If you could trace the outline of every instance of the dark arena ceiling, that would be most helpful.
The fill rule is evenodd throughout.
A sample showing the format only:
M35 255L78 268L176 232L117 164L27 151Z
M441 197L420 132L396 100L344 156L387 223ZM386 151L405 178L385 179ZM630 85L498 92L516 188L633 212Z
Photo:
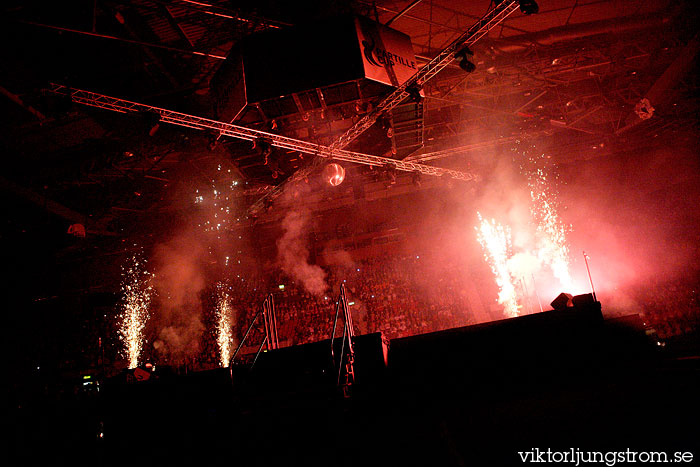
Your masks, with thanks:
M75 223L82 218L93 236L114 236L151 230L150 222L181 208L173 204L172 192L209 178L207 170L220 163L242 183L240 204L251 205L312 158L287 150L274 155L283 168L276 174L250 142L224 137L212 144L218 135L167 125L149 137L153 123L144 116L131 118L70 103L45 91L55 83L203 117L216 118L210 82L233 47L250 36L269 30L322 22L339 14L356 13L387 24L410 37L419 67L431 59L487 12L489 1L355 2L232 2L142 1L81 1L51 5L40 2L6 2L3 8L2 94L2 138L6 160L2 175L9 206L4 228L9 236L47 222ZM402 149L400 140L386 136L388 126L401 133L401 116L396 112L389 123L383 118L349 147L358 152L450 168L488 177L494 153L520 140L552 148L551 156L564 165L618 151L632 151L697 130L696 16L688 1L541 1L537 15L512 14L472 46L476 70L468 75L453 63L424 84L421 115L403 123L418 139ZM360 89L354 84L314 90L313 103L300 102L309 93L296 93L291 104L279 98L246 108L240 124L328 146L388 91L384 89ZM323 36L304 50L288 50L280 43L279 55L301 54L321 63L329 59L318 54ZM644 120L635 115L635 106L652 93L654 118ZM282 82L298 71L282 65L281 57L265 57ZM363 166L350 163L349 171L365 174Z
M571 176L602 159L619 169L611 181L649 193L686 190L695 173L697 154L675 161L672 155L647 171L659 176L635 185L637 153L642 161L655 148L692 148L697 136L697 13L691 2L602 0L540 1L537 15L516 11L471 45L475 70L467 74L453 61L423 84L419 103L409 100L377 116L376 123L353 140L346 149L388 160L458 171L470 181L407 172L388 165L344 162L348 181L333 191L318 182L321 157L268 144L162 122L154 113L138 112L129 115L82 105L49 90L56 84L242 126L316 145L330 146L394 89L364 80L302 85L297 77L309 75L295 60L333 75L339 61L331 57L336 43L322 37L333 33L321 26L341 15L358 14L388 25L411 38L417 70L433 59L495 6L491 1L356 1L252 2L172 0L84 1L64 3L4 2L1 88L3 165L3 250L24 276L40 273L39 263L61 270L68 263L124 252L125 245L148 244L190 218L200 196L223 172L235 186L235 222L226 228L229 232L279 220L286 207L275 204L279 193L300 183L312 189L291 201L317 211L352 206L354 199L457 185L468 188L469 197L480 190L517 145L535 145ZM228 78L225 64L265 36L295 27L313 31L306 43L273 43L273 50L255 58L268 72L267 90L296 81L296 91L246 104L236 115L222 111L220 83ZM582 177L608 187L606 168L596 176ZM67 234L72 225L84 225L87 236ZM102 287L110 281L86 280L85 287ZM31 296L52 295L39 286Z
M0 7L0 138L3 160L0 183L3 198L0 237L3 260L16 398L42 389L43 368L98 371L97 359L127 371L115 322L122 317L128 261L145 256L156 288L149 354L158 356L155 339L184 322L196 321L195 352L209 352L211 297L219 282L239 285L237 335L265 297L261 284L279 295L290 345L319 340L312 311L325 310L345 278L351 300L366 298L365 319L376 311L375 333L399 314L418 329L389 337L400 339L510 317L499 298L498 274L476 232L493 218L513 229L507 268L520 271L521 307L535 315L534 277L529 260L544 265L540 252L548 254L547 278L555 278L556 251L568 251L576 293L588 293L595 284L605 317L636 314L655 319L670 333L697 336L700 328L700 150L698 56L700 49L698 2L687 0L536 0L532 0L73 0L67 1L5 0ZM434 306L454 298L463 309L457 320L443 320ZM545 304L558 295L561 282L542 286L537 297ZM383 41L391 36L391 45L410 44L414 54L392 53ZM173 366L191 362L191 354L171 352ZM325 288L313 290L305 280L318 272ZM414 317L419 313L436 315L434 329ZM368 76L368 63L383 69L385 80ZM415 309L388 309L406 296ZM414 282L402 288L396 284L410 275ZM692 356L697 376L697 341ZM495 10L510 13L493 21ZM391 59L390 68L372 62ZM365 264L376 267L365 279ZM377 27L386 35L369 35Z
M475 69L467 74L451 56L447 66L420 86L421 95L375 116L375 123L342 148L382 160L382 164L356 159L343 162L347 181L335 189L319 181L325 157L270 144L270 138L237 138L214 131L161 122L157 113L140 110L127 114L83 105L51 91L58 85L226 123L310 145L332 146L351 127L374 110L395 87L364 79L347 79L334 18L355 14L387 25L411 39L417 71L440 54L496 6L491 1L354 1L252 2L172 0L82 1L66 3L4 2L1 86L3 167L3 251L18 272L15 285L31 300L57 295L56 277L81 276L65 286L69 290L114 290L117 272L106 272L102 258L124 254L135 244L148 247L184 225L213 226L217 221L198 219L198 201L205 201L217 183L229 186L228 224L215 226L232 236L255 229L258 248L274 256L278 222L292 205L328 213L315 235L323 240L335 237L338 223L353 236L351 212L373 211L357 201L417 196L427 199L444 188L463 190L462 199L503 196L503 190L489 188L503 165L512 163L513 148L536 147L571 179L588 185L590 192L603 189L620 203L640 200L640 193L663 204L643 214L649 221L659 209L665 212L662 222L685 231L698 215L675 208L693 206L691 188L697 179L697 12L690 1L540 1L537 15L515 11L471 44ZM261 98L241 106L225 104L236 56L256 63L264 78L249 82L248 98L257 84ZM417 225L453 208L443 195L443 203L406 221ZM639 210L617 209L613 217L632 222ZM382 225L386 207L374 202L373 224ZM466 179L429 175L430 170L454 170ZM284 34L297 29L308 31L301 42L288 40ZM422 170L403 171L401 164L421 164ZM578 211L582 217L596 209L589 205ZM652 159L658 148L665 150L663 160Z

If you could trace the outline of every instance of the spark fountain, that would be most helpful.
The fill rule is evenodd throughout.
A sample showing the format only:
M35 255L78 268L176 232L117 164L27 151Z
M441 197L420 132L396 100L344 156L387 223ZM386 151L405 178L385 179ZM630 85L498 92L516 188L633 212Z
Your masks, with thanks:
M122 267L122 282L121 286L122 298L122 312L119 316L119 336L124 346L123 353L127 360L129 369L137 368L143 348L144 332L149 316L149 307L153 290L151 282L153 275L144 269L146 260L140 259L142 255L137 253L129 259L128 265Z
M570 260L566 234L571 228L564 225L558 214L558 204L555 186L550 179L551 175L546 167L538 167L545 159L544 154L537 157L529 157L530 166L535 168L526 171L531 199L530 212L536 224L537 240L537 256L542 262L550 267L554 276L560 283L564 290L572 290L573 284L569 268Z
M515 317L519 315L516 292L507 264L510 255L511 243L510 229L501 225L494 220L489 221L482 218L481 214L477 212L480 226L476 227L478 240L484 250L484 257L490 267L496 278L496 282L499 288L498 303L504 305L504 312L507 317Z
M530 155L527 149L512 148L517 154L513 161L519 163L521 175L525 177L530 197L528 209L531 219L527 226L516 220L514 224L518 230L513 232L520 241L515 252L511 243L511 227L499 224L494 220L488 221L483 219L479 213L478 239L484 251L485 258L494 273L499 290L498 302L505 306L505 314L511 317L523 314L517 304L519 299L526 304L530 313L534 311L531 292L539 298L534 276L542 273L544 267L550 269L552 278L558 282L557 289L569 291L575 290L570 271L570 261L569 248L566 237L571 228L562 222L558 213L559 205L557 198L556 176L548 163L549 159L544 153L534 156Z
M225 288L224 284L220 283L217 286L216 319L217 321L216 330L217 345L219 349L220 365L224 368L228 367L231 357L231 353L233 342L233 327L234 311L230 304L231 299Z

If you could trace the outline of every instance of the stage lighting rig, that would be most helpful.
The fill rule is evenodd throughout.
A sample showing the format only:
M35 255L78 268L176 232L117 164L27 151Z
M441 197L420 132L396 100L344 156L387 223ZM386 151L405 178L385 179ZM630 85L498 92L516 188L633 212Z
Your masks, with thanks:
M271 142L261 138L253 140L253 148L263 159L263 165L267 166L270 169L272 178L277 179L283 172L279 163L279 154L273 154L273 148Z
M454 58L457 61L460 68L467 73L471 73L476 70L476 65L472 62L471 62L469 58L473 57L474 54L469 47L465 45L465 46L455 53Z
M539 7L535 0L519 0L520 9L522 13L526 15L535 14L539 12Z
M262 138L258 138L253 140L253 148L260 156L264 157L265 163L266 164L268 163L268 159L272 151L272 146L270 142Z
M419 188L420 188L422 184L421 181L421 176L420 172L413 172L412 174L412 178L411 180L413 185Z
M406 91L409 95L409 99L414 102L417 103L421 102L423 98L421 94L421 89L417 86L411 86L406 88Z

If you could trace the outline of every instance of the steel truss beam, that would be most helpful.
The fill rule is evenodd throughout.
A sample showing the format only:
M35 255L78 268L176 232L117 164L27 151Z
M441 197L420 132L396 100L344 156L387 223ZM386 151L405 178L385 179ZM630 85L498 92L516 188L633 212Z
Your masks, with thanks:
M520 2L513 0L503 2L490 11L476 23L452 42L435 57L426 64L410 78L385 98L334 142L330 147L333 149L345 147L375 123L379 117L395 107L410 95L406 89L413 88L420 88L429 80L451 63L454 59L454 55L461 47L472 45L484 36L493 28L504 20L518 8Z
M435 57L427 63L415 74L385 98L368 113L359 120L334 142L330 146L330 151L335 153L348 145L376 122L378 118L398 105L409 95L407 88L421 88L425 83L450 64L454 59L454 55L461 47L474 44L492 29L503 21L518 8L519 4L518 0L507 0L498 5L451 43ZM283 183L267 193L250 207L250 212L255 213L261 210L267 200L273 199L280 194L287 183L297 181L310 173L320 165L315 158L308 164L300 169ZM387 159L388 163L398 166L407 162L393 159ZM476 179L472 175L470 179Z
M212 131L218 135L231 137L250 141L263 140L278 148L290 150L335 160L351 162L373 166L390 166L402 171L417 172L427 175L438 176L446 175L452 178L469 181L476 178L473 174L415 163L402 161L371 155L337 149L287 137L205 118L182 113L104 95L89 91L71 88L63 85L52 84L48 91L58 94L69 96L73 102L102 109L129 114L150 114L159 116L159 121L193 129Z

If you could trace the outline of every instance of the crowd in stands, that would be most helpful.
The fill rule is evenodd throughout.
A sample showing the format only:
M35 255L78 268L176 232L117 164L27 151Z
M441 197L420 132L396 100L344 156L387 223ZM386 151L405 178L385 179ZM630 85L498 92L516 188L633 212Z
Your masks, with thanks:
M340 267L326 268L326 290L319 294L312 294L304 288L303 282L297 281L280 271L269 274L267 281L254 277L236 284L236 289L240 289L240 295L254 300L234 300L234 306L237 312L238 341L259 310L265 296L262 291L273 291L280 345L296 345L326 339L331 335L341 283L345 286L349 309L352 314L356 333L363 334L381 332L390 339L474 323L469 303L461 285L461 277L458 271L442 275L439 280L430 280L430 286L426 286L424 261L418 256L404 256L388 259L371 259ZM262 339L262 324L254 327L246 342L259 343ZM342 312L337 333L342 332Z
M640 287L635 293L637 300L641 305L640 313L648 327L654 329L660 338L665 339L690 334L700 330L700 282L676 279L672 281L663 281L658 279L644 287Z
M477 323L465 290L466 272L454 264L443 264L415 255L387 258L374 258L360 261L350 266L325 268L328 289L322 294L311 294L297 281L278 270L247 278L233 287L233 304L237 314L236 343L240 342L246 329L260 309L266 293L273 292L280 342L281 346L297 345L330 338L341 283L345 285L356 333L365 334L379 331L391 339ZM639 313L649 328L653 328L661 339L690 334L700 330L700 287L684 279L671 282L660 282L636 291L636 302L640 304L639 309L627 310L625 314ZM260 316L243 346L244 353L254 352L263 338L262 318ZM218 352L212 335L200 360L211 365L216 365ZM342 319L338 324L337 336L342 330Z
M357 335L379 332L392 339L476 323L473 299L465 292L468 273L455 264L449 264L420 254L367 259L346 265L324 267L326 290L312 295L301 282L277 269L233 276L228 284L230 303L234 311L233 348L238 344L269 293L273 295L276 313L280 346L292 346L330 338L341 283L345 288ZM41 311L44 320L54 322L50 335L45 336L44 352L36 358L37 362L46 357L59 359L58 372L70 371L78 375L86 368L120 370L125 366L118 330L118 306L103 304L97 307L70 303L70 316ZM690 335L700 330L700 284L691 280L659 281L633 292L635 307L625 314L639 313L649 328L653 328L661 339ZM157 332L153 330L144 346L144 359L163 365L186 365L190 368L213 368L220 364L214 313L215 289L211 287L203 292L202 328L195 353L187 356L184 362L164 358L153 348ZM242 348L241 357L255 352L263 337L262 318L258 317ZM71 329L76 338L58 340L58 337L71 335ZM342 312L336 335L342 333Z

